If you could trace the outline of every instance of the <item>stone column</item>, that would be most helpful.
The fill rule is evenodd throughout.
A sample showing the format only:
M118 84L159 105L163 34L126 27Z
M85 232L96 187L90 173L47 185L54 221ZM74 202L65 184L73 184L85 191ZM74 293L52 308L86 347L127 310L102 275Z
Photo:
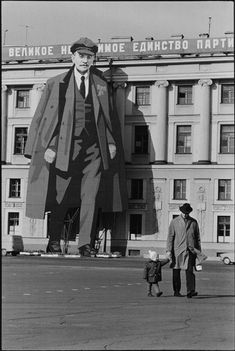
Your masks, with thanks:
M32 95L31 106L33 113L34 113L40 100L43 90L45 86L45 84L43 83L38 83L40 84L36 84L33 86Z
M2 163L6 163L6 154L7 144L6 146L7 140L7 100L8 94L7 96L7 91L8 89L6 85L2 85L2 109L1 124L2 132L1 139L2 137L1 148L2 148L1 153L1 161Z
M201 90L199 97L200 95L200 119L199 132L197 136L198 159L197 163L202 164L209 164L210 162L210 120L211 116L210 115L211 111L210 106L210 85L212 85L212 80L210 79L202 79L197 82L201 86L200 90Z
M167 106L168 102L167 95L169 83L168 81L156 81L155 86L157 87L155 96L152 97L156 100L155 106L156 104L157 123L154 129L154 132L152 136L152 140L155 153L155 157L154 164L162 164L167 163L167 136L168 114L168 110Z
M127 86L126 82L115 82L113 83L113 87L115 90L115 95L116 107L120 122L121 128L122 140L124 144L124 134L125 116L125 106L126 102L125 93L125 89Z

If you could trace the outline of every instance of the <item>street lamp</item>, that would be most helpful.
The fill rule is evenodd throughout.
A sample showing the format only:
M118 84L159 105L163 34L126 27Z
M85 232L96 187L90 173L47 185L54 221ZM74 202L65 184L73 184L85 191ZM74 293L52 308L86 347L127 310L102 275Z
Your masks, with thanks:
M20 27L25 27L25 46L29 45L28 44L28 29L31 27L28 25L20 25Z
M210 37L210 31L211 27L212 17L209 17L208 28L208 37Z
M8 31L8 29L5 29L4 32L4 38L3 45L6 45L6 34Z
M26 31L26 35L25 44L27 47L28 41L28 30L29 26L27 25L25 25Z

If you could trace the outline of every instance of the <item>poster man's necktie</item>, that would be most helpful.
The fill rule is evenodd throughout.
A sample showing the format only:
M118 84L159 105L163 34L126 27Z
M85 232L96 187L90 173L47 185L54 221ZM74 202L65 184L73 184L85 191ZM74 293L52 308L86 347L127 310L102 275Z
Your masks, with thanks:
M85 82L85 77L83 76L81 76L81 77L80 92L83 98L85 99L85 83L84 80Z

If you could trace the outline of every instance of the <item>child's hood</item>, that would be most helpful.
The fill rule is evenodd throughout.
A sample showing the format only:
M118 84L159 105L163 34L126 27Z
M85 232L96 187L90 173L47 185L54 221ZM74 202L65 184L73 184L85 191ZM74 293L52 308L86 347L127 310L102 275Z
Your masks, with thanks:
M154 261L158 261L159 257L159 256L156 251L149 250L149 256L150 260Z

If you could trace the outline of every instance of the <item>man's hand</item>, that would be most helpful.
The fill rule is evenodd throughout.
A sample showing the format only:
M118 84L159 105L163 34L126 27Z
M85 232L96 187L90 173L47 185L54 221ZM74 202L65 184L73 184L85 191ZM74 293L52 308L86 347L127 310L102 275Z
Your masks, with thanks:
M111 159L113 159L115 157L116 153L116 145L114 144L108 144L110 155Z
M173 268L174 264L172 259L172 255L170 251L166 251L166 257L169 261L168 260L169 264L169 267L172 268Z
M166 251L166 257L170 259L171 260L172 259L172 255L170 251Z
M51 164L52 163L53 163L56 157L56 152L50 149L47 149L44 155L44 157L45 161Z

